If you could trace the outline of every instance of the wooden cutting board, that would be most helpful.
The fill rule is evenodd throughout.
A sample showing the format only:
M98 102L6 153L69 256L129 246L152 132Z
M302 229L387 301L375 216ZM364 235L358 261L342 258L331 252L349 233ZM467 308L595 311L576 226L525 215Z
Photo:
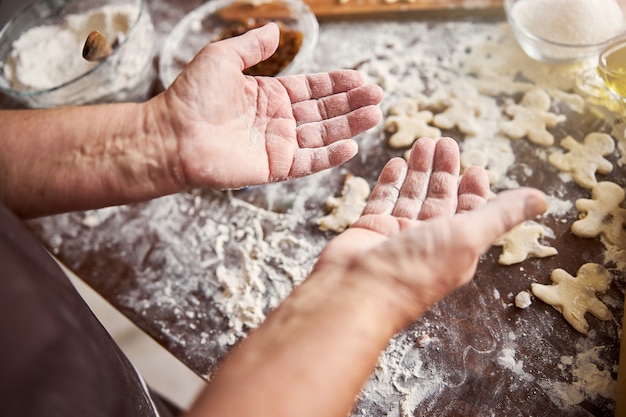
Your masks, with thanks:
M478 13L498 11L502 10L502 0L305 0L309 5L318 18L377 17L383 17L388 14L432 13L436 12L445 13Z

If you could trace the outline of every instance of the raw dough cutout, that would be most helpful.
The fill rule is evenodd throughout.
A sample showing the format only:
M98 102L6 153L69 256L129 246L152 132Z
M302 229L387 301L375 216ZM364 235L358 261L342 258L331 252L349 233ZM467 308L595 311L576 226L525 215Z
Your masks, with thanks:
M573 139L570 135L564 138L560 145L570 151L564 154L562 153L553 153L549 155L548 159L551 164L560 170L566 172L571 172L576 183L584 188L590 189L598 182L594 173L606 174L610 173L613 168L611 162L602 157L612 154L615 148L615 143L613 139L610 135L602 133L590 133L585 138L582 144Z
M625 193L622 187L612 182L600 182L592 188L592 199L578 199L575 204L580 213L580 219L572 223L571 232L580 237L587 238L593 238L603 235L609 243L622 247L626 247L626 237L624 233L624 227L626 224L626 209L619 206L624 201Z
M433 113L429 111L419 111L417 101L406 99L400 101L390 108L389 115L386 119L384 129L392 134L389 139L389 146L393 148L402 148L411 147L416 140L422 137L429 137L433 139L439 139L441 136L441 132L438 128L428 125L433 119Z
M487 169L489 161L486 153L478 149L474 149L463 153L460 155L461 172L464 172L468 168L472 166L476 166L485 169L488 176L490 185L493 185L497 183L499 179L498 173L492 170Z
M481 127L477 120L483 111L479 98L479 93L473 85L465 82L457 82L450 89L449 97L442 102L446 109L440 113L435 115L433 119L433 124L442 129L452 129L456 127L463 133L472 136L478 135L481 131Z
M326 207L331 213L321 218L317 222L320 230L327 231L334 231L340 233L346 229L359 218L365 206L370 193L370 187L367 181L363 178L348 174L345 178L341 193L341 197L329 197L326 201Z
M564 270L559 268L550 273L554 285L544 285L536 283L531 284L531 290L536 297L553 306L557 311L561 312L566 320L580 333L586 334L590 326L584 317L587 312L602 320L608 320L613 316L606 305L596 297L596 294L603 294L608 290L613 277L608 270L601 265L593 263L586 263L579 268L577 276L573 277Z
M542 258L552 256L557 254L557 250L552 247L541 245L538 240L544 235L546 231L541 225L531 222L525 222L515 227L497 239L494 245L503 247L503 250L497 262L502 265L509 265L521 262L531 257Z
M546 128L555 126L566 119L564 115L559 115L549 112L551 102L550 97L543 89L537 88L526 91L519 105L512 103L506 106L505 113L513 118L501 124L500 131L511 139L519 139L526 136L532 142L539 145L548 146L554 144L554 136Z

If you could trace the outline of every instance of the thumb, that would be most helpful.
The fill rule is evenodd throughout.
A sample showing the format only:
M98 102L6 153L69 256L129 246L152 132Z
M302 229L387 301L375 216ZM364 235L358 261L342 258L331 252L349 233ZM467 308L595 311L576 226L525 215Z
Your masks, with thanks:
M260 62L265 60L272 56L278 47L280 33L278 25L273 21L261 27L251 30L241 35L221 41L222 47L229 51L233 59L238 60L241 64L242 70L253 66Z
M544 212L547 208L546 196L539 190L531 188L519 188L519 189L503 191L495 198L482 207L462 214L454 218L463 224L461 228L469 236L473 236L475 247L487 250L495 240L515 226Z

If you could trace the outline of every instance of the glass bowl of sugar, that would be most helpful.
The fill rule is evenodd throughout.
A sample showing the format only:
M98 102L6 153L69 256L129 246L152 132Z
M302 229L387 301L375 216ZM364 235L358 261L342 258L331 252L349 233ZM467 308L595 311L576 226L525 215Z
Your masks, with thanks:
M145 0L37 0L24 8L13 17L0 32L0 91L28 107L40 108L121 101L142 101L150 97L156 77L154 58L156 47L156 35ZM88 60L82 56L87 38L93 31L97 31L108 47L108 52L103 56Z
M615 0L504 0L504 7L508 22L520 46L528 56L539 61L560 64L565 64L583 61L590 58L596 59L601 50L626 32L626 22L622 10Z

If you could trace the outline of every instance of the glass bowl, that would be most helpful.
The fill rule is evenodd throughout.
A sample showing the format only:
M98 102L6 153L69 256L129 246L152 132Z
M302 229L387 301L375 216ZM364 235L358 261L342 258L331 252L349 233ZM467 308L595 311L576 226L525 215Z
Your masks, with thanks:
M310 63L317 42L319 29L318 21L308 6L302 0L276 0L272 1L236 0L211 0L189 13L179 22L166 39L160 55L159 64L159 77L164 88L168 87L192 58L208 43L239 34L252 27L258 26L268 21L274 21L281 26L281 39L277 52L269 59L255 68L254 75L280 76L299 73L305 70ZM295 54L292 59L289 54L292 50ZM302 43L297 47L298 39Z
M549 3L541 0L504 0L505 13L510 26L519 45L528 56L539 61L560 64L573 63L596 57L603 49L625 33L626 25L621 9L615 0L595 0L584 3L580 1L573 3L569 0L553 0ZM579 4L582 9L575 9Z
M37 108L120 101L141 101L147 99L152 91L156 74L154 59L156 48L156 35L145 0L37 0L18 12L0 32L0 91L29 107ZM93 30L97 30L104 34L114 46L111 54L97 62L89 62L82 58L82 51L87 35Z

